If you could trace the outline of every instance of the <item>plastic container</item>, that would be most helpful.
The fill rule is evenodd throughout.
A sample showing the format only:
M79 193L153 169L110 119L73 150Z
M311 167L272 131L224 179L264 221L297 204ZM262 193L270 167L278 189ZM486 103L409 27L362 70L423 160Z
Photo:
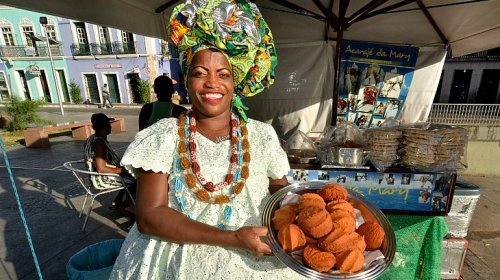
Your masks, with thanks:
M450 211L445 218L449 229L449 235L453 237L466 237L472 217L480 196L480 188L476 185L470 183L464 180L460 177L457 177L455 184L454 193Z
M466 254L468 249L468 241L463 238L447 238L442 241L443 249L442 267L441 274L441 279L461 279L464 263L466 258Z
M88 246L81 250L70 258L66 266L66 272L69 280L99 280L104 279L108 280L117 257L118 257L124 239L111 239Z

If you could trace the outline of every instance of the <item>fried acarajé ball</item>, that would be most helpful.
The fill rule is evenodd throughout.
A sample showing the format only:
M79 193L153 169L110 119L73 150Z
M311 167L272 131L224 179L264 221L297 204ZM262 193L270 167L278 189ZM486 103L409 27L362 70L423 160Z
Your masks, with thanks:
M306 193L300 196L299 209L301 209L312 206L323 208L327 205L326 204L322 197L315 193Z
M363 265L364 265L365 259L363 254L360 250L356 249L352 249L354 250L345 251L335 256L337 261L335 265L335 267L339 270L343 272L357 272L362 269Z
M284 251L288 252L292 252L303 248L306 244L306 238L303 232L297 225L293 224L289 224L282 229L278 233L278 241L281 245Z
M356 229L356 221L348 211L343 210L339 210L341 209L330 212L330 215L335 229L336 228L341 228L345 233L354 232Z
M364 222L356 231L357 233L364 237L364 239L366 243L367 250L376 250L380 248L385 238L385 232L383 228L377 223L373 222Z
M318 247L323 250L331 252L337 254L350 250L357 249L362 252L365 250L366 246L364 238L355 232L346 233L340 229L335 229L324 237L318 240Z
M318 193L325 201L342 200L347 200L348 195L347 191L342 185L335 183L331 184L326 184Z
M319 272L327 272L334 266L336 262L336 258L332 253L328 252L324 252L319 249L315 244L311 244L306 246L304 250L303 257L304 263L309 267Z
M325 208L326 208L327 211L331 213L336 210L344 210L350 213L353 218L357 217L356 216L355 210L354 208L348 201L344 200L336 200L328 203Z
M274 227L274 229L279 231L280 230L286 226L295 222L297 215L298 205L296 204L290 204L292 205L287 205L280 208L275 211L272 219Z
M319 238L324 236L330 232L333 228L333 224L329 213L323 208L312 206L310 206L300 210L297 220L298 225L304 232L307 235L314 238Z

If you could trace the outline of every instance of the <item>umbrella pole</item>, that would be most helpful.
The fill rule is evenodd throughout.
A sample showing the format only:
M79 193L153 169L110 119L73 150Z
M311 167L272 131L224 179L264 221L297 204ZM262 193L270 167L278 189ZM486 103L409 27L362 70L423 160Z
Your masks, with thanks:
M335 127L337 120L337 108L340 79L340 70L341 54L341 50L343 42L343 29L341 28L337 30L336 46L334 68L335 77L334 82L332 102L332 114L331 125Z
M346 31L348 24L347 26L346 12L349 5L350 0L341 0L339 4L339 13L338 17L332 26L336 31L336 52L334 67L335 76L334 82L332 104L332 115L331 124L335 126L337 122L337 108L339 92L340 76L341 51L343 43L343 34L345 29Z

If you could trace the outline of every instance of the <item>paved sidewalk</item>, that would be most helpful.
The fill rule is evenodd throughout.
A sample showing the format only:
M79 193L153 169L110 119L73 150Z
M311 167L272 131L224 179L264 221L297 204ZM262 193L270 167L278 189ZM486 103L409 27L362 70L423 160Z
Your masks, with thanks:
M65 170L62 166L65 161L82 159L84 141L74 139L70 136L61 136L50 139L51 148L28 149L23 146L8 149L8 156L21 202L44 279L66 279L65 265L70 257L86 246L105 240L125 237L130 223L128 218L122 217L108 208L116 193L101 196L96 201L85 232L80 231L84 219L78 219L78 212L83 202L84 192L70 172ZM36 271L16 202L2 156L1 155L0 170L0 279L38 279ZM117 107L105 110L90 105L86 106L65 108L65 117L61 116L58 107L45 107L40 110L39 115L56 123L90 120L90 116L96 112L103 112L110 117L119 116L124 117L127 131L109 135L111 146L121 155L132 140L138 130L138 117L140 106Z
M83 219L78 219L78 212L83 202L84 193L75 181L74 177L62 167L63 162L82 158L83 141L75 140L68 136L51 137L51 147L44 149L28 149L23 146L8 149L8 155L19 194L41 268L44 279L66 279L65 266L69 258L83 248L91 244L114 238L125 238L126 230L130 225L128 218L120 217L113 211L108 208L115 194L101 196L96 203L85 232L80 231ZM469 250L462 279L498 279L500 272L498 261L500 257L500 178L470 177L464 178L481 187L481 197L477 206L469 231ZM0 279L37 279L37 274L11 186L2 156L0 164ZM127 132L109 135L110 143L118 153L122 154L138 130L138 114L141 106L122 106L104 110L91 105L65 107L65 117L61 116L57 106L44 107L40 111L40 115L57 123L89 120L92 113L103 112L110 116L124 116Z

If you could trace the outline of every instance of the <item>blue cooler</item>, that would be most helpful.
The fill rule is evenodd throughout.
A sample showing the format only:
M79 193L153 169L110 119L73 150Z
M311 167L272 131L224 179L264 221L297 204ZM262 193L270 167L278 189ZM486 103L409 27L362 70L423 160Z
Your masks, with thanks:
M115 239L111 240L108 240L91 245L86 247L71 257L66 266L67 277L71 280L97 280L104 279L108 280L116 259L118 256L124 239Z

